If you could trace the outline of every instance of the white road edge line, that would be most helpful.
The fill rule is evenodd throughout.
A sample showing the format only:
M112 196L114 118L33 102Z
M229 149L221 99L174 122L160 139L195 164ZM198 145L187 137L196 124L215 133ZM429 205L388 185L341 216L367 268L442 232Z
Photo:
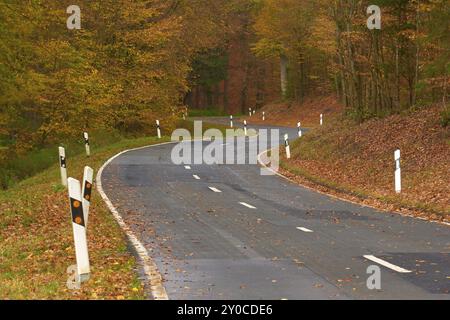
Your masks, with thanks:
M384 260L378 258L372 255L363 255L364 258L379 264L385 267L400 273L410 273L413 271L408 270L392 264Z
M197 175L193 175L194 179L199 180L200 180L200 177Z
M298 230L308 233L313 233L314 231L304 227L297 227Z
M157 266L148 254L148 252L142 243L138 239L129 227L124 221L117 210L107 196L102 187L102 180L101 180L103 171L113 160L127 152L138 150L155 146L159 146L167 144L173 144L173 142L167 142L169 143L164 143L141 147L123 151L109 159L98 171L96 178L96 185L99 193L113 215L119 225L125 233L138 254L141 266L142 266L148 283L149 284L152 297L156 300L170 300L163 285L162 277Z
M222 191L214 187L208 187L210 190L216 193L222 193Z
M248 208L253 209L257 209L257 208L251 205L244 202L240 202L238 203Z

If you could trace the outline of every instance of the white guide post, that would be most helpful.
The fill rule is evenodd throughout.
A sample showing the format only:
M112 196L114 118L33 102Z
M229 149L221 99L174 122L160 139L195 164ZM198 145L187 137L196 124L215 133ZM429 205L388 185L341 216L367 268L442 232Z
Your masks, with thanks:
M297 123L298 133L298 137L302 137L302 135L301 122L299 122Z
M159 120L156 120L157 133L158 139L161 139L161 131L160 124Z
M61 184L66 187L67 187L67 164L66 159L65 150L63 147L59 147L59 158L61 177Z
M82 197L83 213L85 225L86 230L88 225L89 212L91 200L92 191L93 183L93 169L87 166L84 169L83 181L82 188Z
M252 110L253 109L249 108L249 115L251 118L252 114Z
M90 147L89 136L87 132L84 132L85 147L86 151L86 154L89 158L90 154Z
M401 185L401 165L400 167L401 152L400 150L396 150L394 154L395 162L395 189L396 193L401 193L402 186Z
M233 117L234 116L230 115L230 128L233 128Z
M253 110L253 115L255 115L256 111L256 109Z
M289 142L289 138L288 134L285 134L284 139L285 139L285 143L286 155L287 159L290 159L291 158L290 147Z
M320 124L322 127L323 123L323 114L320 114Z
M246 137L247 135L247 122L248 121L244 120L244 133Z
M262 116L262 120L265 121L265 113L263 110Z
M77 276L79 277L78 281L83 282L88 280L90 275L90 268L88 250L85 225L81 195L80 181L72 178L68 179L69 196L71 212L73 231L75 248L77 267Z

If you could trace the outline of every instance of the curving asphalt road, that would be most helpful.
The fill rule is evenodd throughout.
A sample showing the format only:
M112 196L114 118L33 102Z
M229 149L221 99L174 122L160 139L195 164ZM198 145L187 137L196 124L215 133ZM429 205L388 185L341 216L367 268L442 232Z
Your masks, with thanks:
M103 188L126 222L144 245L157 265L164 279L164 285L170 299L450 299L450 230L448 226L383 212L332 198L294 184L278 176L261 176L259 165L174 165L171 160L172 143L124 153L107 166L103 173ZM367 270L373 264L381 269L381 290L368 290L366 282L369 276ZM280 128L282 134L289 133L291 137L296 135L296 128ZM203 146L223 142L218 140L213 142L202 142ZM227 119L218 119L225 124Z

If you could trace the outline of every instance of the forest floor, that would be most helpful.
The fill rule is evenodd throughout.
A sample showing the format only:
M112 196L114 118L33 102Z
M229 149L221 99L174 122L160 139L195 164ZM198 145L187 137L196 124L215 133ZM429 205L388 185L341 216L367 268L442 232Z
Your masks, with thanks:
M359 124L347 119L342 115L342 111L331 98L309 100L305 105L294 105L290 107L274 105L264 107L265 113L273 116L266 123L294 126L298 118L308 127L316 127L312 131L291 143L292 159L281 158L281 172L296 182L336 196L389 211L396 211L432 220L450 221L450 127L444 128L440 123L441 107L435 106L400 115L394 115L381 119L375 119ZM394 190L394 152L397 148L401 150L402 184L402 194L396 194ZM317 126L319 115L323 111L325 115L323 127Z
M302 127L307 127L311 128L320 126L320 114L323 114L324 122L335 118L341 114L343 110L342 106L337 102L335 97L331 96L321 98L309 98L305 99L304 103L284 102L269 104L258 110L255 115L250 117L247 115L241 119L246 120L251 124L266 124L268 123L282 126L295 127L300 120ZM265 112L265 121L262 120L262 113Z

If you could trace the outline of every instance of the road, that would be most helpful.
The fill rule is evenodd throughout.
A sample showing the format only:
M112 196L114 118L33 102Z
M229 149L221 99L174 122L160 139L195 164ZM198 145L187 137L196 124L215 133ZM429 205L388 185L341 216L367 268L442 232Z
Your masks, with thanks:
M105 192L133 232L144 245L164 278L164 286L170 299L421 299L450 299L450 230L448 226L384 212L336 199L297 185L277 176L261 176L259 165L174 165L171 160L172 143L124 153L109 164L103 172L102 182ZM368 269L373 264L381 269L380 290L371 290L367 287ZM281 128L281 135L288 132L292 138L296 135L296 128ZM205 142L203 146L222 141Z

